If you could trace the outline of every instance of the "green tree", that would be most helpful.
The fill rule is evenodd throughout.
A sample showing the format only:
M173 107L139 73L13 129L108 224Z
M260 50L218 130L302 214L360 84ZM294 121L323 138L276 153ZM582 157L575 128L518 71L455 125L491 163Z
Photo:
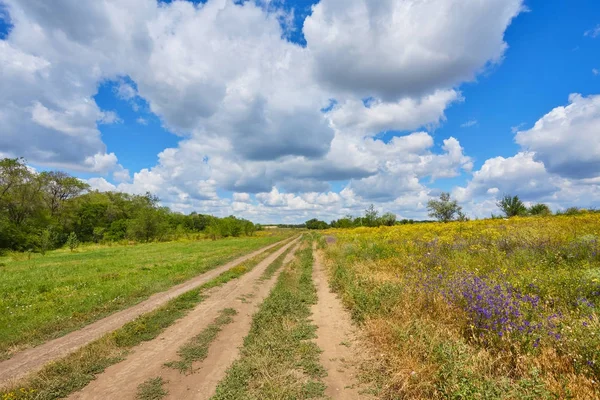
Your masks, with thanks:
M314 230L319 230L326 229L329 227L327 223L323 221L321 221L315 218L305 222L305 224L307 229Z
M516 196L505 195L503 198L496 203L497 205L505 215L508 218L516 216L521 216L526 215L527 209L523 202Z
M71 232L68 237L66 243L66 245L70 248L71 252L78 248L79 244L79 241L75 232Z
M393 226L396 224L396 220L397 218L395 214L388 212L382 215L380 219L382 225L389 226Z
M365 211L365 224L370 227L378 226L379 225L378 216L378 212L375 208L373 204L371 204Z
M44 197L52 216L56 215L66 201L79 195L84 191L89 189L89 185L76 178L69 175L63 172L57 171L52 171L48 172L42 172L39 176L43 184L45 193Z
M165 217L165 210L147 207L141 209L137 214L135 218L129 221L127 232L127 236L132 239L145 242L157 239L162 239L168 231L168 224Z
M529 207L528 212L529 215L538 216L547 216L552 214L552 212L548 205L542 203L538 203Z
M453 220L462 214L462 207L459 206L456 200L451 200L450 193L442 192L440 196L439 200L431 200L427 202L428 215L433 218L436 218L437 220L445 223Z

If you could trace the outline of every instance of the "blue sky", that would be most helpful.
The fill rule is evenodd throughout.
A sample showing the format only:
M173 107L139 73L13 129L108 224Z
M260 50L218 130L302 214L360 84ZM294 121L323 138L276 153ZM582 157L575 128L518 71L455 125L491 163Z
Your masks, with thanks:
M5 60L5 94L0 99L1 155L23 156L37 169L61 168L86 180L98 190L153 191L172 209L239 215L264 222L281 221L297 222L314 215L329 219L349 213L358 214L370 203L404 217L425 218L425 202L443 190L451 192L474 218L493 213L497 197L505 193L519 194L528 202L544 201L557 210L568 206L597 207L600 189L600 81L600 2L579 0L576 7L560 0L494 0L482 6L475 0L442 0L429 6L415 0L386 0L376 5L365 0L333 1L290 0L265 2L218 0L198 3L139 0L133 9L115 13L112 0L78 4L60 0L50 10L31 1L0 0L0 59ZM421 12L405 11L408 2ZM322 113L332 99L336 105Z

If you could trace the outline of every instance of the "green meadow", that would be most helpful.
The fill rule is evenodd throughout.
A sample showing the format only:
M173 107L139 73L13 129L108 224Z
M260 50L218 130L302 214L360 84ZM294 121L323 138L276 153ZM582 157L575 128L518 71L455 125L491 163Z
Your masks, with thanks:
M49 252L44 256L34 253L31 258L21 254L0 258L0 359L5 359L18 350L58 337L117 311L138 303L153 294L162 291L243 255L283 239L290 235L285 232L277 232L267 236L231 238L214 241L199 241L140 244L134 246L84 247L75 252L60 250Z

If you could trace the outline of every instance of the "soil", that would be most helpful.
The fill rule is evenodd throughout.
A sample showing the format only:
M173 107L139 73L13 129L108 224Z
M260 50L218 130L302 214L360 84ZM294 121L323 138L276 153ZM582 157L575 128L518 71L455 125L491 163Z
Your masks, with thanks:
M314 249L315 261L313 273L313 278L317 289L318 303L312 309L314 322L317 326L317 337L315 341L322 351L320 358L320 362L327 372L327 376L323 380L327 387L325 393L329 398L343 400L368 399L372 397L360 393L356 364L360 361L356 350L358 343L349 313L344 308L340 299L330 290L325 269L322 260L322 254Z

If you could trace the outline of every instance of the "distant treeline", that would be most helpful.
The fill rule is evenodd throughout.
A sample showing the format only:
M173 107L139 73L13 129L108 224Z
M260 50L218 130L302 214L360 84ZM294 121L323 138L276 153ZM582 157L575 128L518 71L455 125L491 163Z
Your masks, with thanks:
M421 221L407 220L397 221L396 215L388 212L381 215L375 209L373 204L365 212L365 216L353 217L352 215L348 215L340 219L331 221L329 224L324 221L313 219L306 221L305 226L308 229L314 230L332 228L343 228L366 227L392 226L398 224L403 224L416 223Z
M427 207L429 216L436 220L421 220L403 219L397 222L395 214L387 212L380 216L372 204L365 212L365 215L360 217L347 216L329 223L314 218L305 222L304 227L314 230L334 228L374 227L437 222L468 221L469 217L462 212L462 208L457 201L451 198L450 193L443 192L439 198L428 201ZM600 212L600 210L589 210L572 207L562 211L557 211L554 215L548 205L541 203L534 204L528 207L520 200L519 196L504 195L496 204L502 214L496 216L493 212L490 219L518 217L528 217L574 215L592 212Z
M89 185L63 172L54 171L37 173L29 169L23 159L0 159L0 250L35 251L44 252L50 249L61 247L67 243L71 246L80 242L100 242L129 240L142 242L168 240L192 234L203 235L214 239L231 236L251 235L262 227L249 221L233 217L219 218L194 212L189 215L174 212L158 205L159 199L149 193L142 195L132 195L124 193L90 191Z

